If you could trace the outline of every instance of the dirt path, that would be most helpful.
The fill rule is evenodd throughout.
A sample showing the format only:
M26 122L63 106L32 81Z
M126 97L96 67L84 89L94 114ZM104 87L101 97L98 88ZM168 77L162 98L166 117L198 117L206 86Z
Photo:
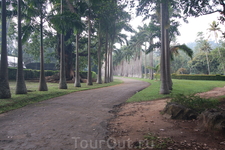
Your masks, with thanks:
M120 78L125 82L122 84L110 87L78 92L55 98L28 106L6 113L0 115L0 150L59 150L90 149L107 150L108 141L105 140L107 133L107 120L111 118L113 114L108 112L113 109L113 106L124 102L136 92L150 85L145 82L130 79Z

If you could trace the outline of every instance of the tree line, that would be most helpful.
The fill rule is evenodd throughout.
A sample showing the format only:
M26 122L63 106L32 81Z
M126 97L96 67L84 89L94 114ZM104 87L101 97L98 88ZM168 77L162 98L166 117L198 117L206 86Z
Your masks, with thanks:
M5 31L6 22L6 18L13 18L17 17L17 25L18 61L16 94L26 94L27 92L23 74L23 67L19 64L23 62L22 56L24 45L32 44L36 46L36 52L37 50L37 41L34 37L38 37L40 60L40 70L39 91L46 91L48 90L44 74L44 48L47 41L52 45L47 45L54 47L58 55L60 62L60 74L59 89L67 89L66 79L74 75L74 60L76 60L75 73L76 71L74 87L80 87L79 70L79 57L84 57L88 58L88 77L87 84L92 86L91 65L93 60L97 55L98 68L102 68L103 58L105 63L105 70L104 81L102 81L101 73L101 69L98 69L98 79L97 83L101 84L103 82L107 83L112 81L112 56L113 46L118 40L122 41L127 37L119 32L123 29L132 31L131 27L128 23L130 19L130 15L124 9L126 6L126 2L118 3L117 0L76 0L46 0L16 0L8 1L4 0L1 2L2 12L2 30ZM10 98L11 96L7 78L7 48L5 39L6 33L2 31L2 37L1 64L1 77L0 82L1 88L1 98Z

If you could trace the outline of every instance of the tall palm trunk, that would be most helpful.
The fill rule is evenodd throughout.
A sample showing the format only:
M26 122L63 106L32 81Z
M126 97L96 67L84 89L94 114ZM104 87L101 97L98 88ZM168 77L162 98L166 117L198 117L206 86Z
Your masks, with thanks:
M144 52L145 56L144 54L145 58L145 80L147 77L147 60L146 47L146 42L145 45L145 54Z
M113 36L110 50L110 74L109 79L110 77L110 82L113 82L113 59L112 54L113 50L114 38Z
M168 84L167 82L169 90L172 90L172 84L173 86L171 75L171 70L170 63L171 65L170 60L171 60L170 57L171 59L170 55L171 57L170 46L169 37L169 33L168 29L166 29L165 33L166 41L165 39L166 45L166 66L167 70L166 72L167 76L167 80Z
M172 83L171 72L170 61L171 59L170 54L171 56L170 47L169 31L170 24L169 19L169 7L168 9L169 1L167 0L165 2L165 20L166 18L165 23L165 48L166 52L165 50L166 54L166 70L167 82L169 90L172 90Z
M40 22L41 20L40 27L40 31L41 37L40 41L41 39L40 46L40 61L41 59L40 64L40 72L39 87L39 91L48 91L48 89L45 78L44 67L44 57L43 42L43 24L42 9L41 11L41 18Z
M91 37L91 31L90 16L90 9L89 9L88 24L88 73L87 77L88 75L87 79L88 77L87 81L87 85L93 85L92 80L91 64L91 56L90 52L91 40L90 35Z
M106 36L105 41L106 39L105 46L105 72L104 79L104 83L108 83L108 70L107 72L108 68L108 33L106 33Z
M97 82L98 84L102 84L102 77L101 72L102 74L101 69L102 65L101 56L102 40L100 31L101 29L100 24L99 22L99 26L98 39L99 43L98 48L98 73Z
M165 12L167 5L166 7L166 2L161 2L160 5L161 23L160 21L161 25L161 57L160 64L161 76L160 74L161 79L160 94L169 94L169 90L167 78L167 72L166 74L167 70L166 65L167 61L165 60L167 60L166 53L166 48L165 31L165 23L166 17Z
M142 78L142 54L141 45L139 45L140 55L140 60L139 73L139 78Z
M77 87L81 87L80 81L79 68L79 35L77 32L76 37L76 71L75 78L75 82L74 86Z
M27 90L24 78L23 65L23 58L22 45L21 34L22 36L21 29L21 0L18 0L18 60L17 69L16 86L16 94L27 94Z
M107 75L108 83L110 83L110 41L109 43L108 56L107 55L108 60L106 61L108 62L107 65L108 63L107 70Z
M60 78L59 85L59 89L67 89L66 77L65 68L65 58L64 43L64 37L63 33L64 35L64 29L61 35L61 45L60 52L61 50L60 57ZM63 0L61 0L61 13L63 13ZM61 21L63 21L62 19Z
M152 80L154 79L153 64L154 66L153 61L153 52L154 51L150 52L149 56L149 60L150 60L149 64L151 68L149 70L149 79ZM153 40L154 39L150 38L149 42L150 46L153 44ZM149 36L151 37L151 35Z
M8 69L7 52L7 44L6 21L6 0L2 0L2 19L1 17L2 25L2 39L1 37L2 43L1 48L1 52L0 75L0 99L7 98L11 98L11 94L8 81Z

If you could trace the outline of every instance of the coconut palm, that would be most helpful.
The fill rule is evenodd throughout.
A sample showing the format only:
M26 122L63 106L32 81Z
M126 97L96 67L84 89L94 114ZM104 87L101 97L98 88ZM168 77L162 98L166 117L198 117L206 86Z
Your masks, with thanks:
M21 0L18 0L18 14L17 12L18 18L18 60L17 69L16 86L16 94L27 94L27 90L24 78L23 65L23 56L22 45L22 41L21 24L22 19L21 18Z
M210 25L210 28L207 29L209 30L211 34L210 33L209 38L213 33L214 35L214 36L216 43L218 43L218 39L217 41L218 37L218 32L222 32L220 28L218 23L215 22L217 21L213 21ZM225 75L225 69L224 60L221 54L220 48L218 48L219 58L220 58L224 73Z
M1 47L1 54L0 71L0 99L7 98L11 98L11 94L8 81L8 69L7 52L7 40L6 35L7 37L6 28L6 0L2 0L1 4L2 10L1 17L2 25L1 23L2 28L2 32L1 41L2 42Z

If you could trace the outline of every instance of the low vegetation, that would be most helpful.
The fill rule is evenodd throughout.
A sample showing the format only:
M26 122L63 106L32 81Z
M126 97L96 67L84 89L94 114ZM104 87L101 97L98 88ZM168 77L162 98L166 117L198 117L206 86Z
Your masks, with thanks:
M134 143L134 148L141 149L164 149L170 145L174 143L171 138L164 137L160 137L157 135L152 133L148 133L148 134L144 136L144 140L142 142L138 142Z
M12 94L12 98L8 99L0 99L0 113L19 108L27 105L30 104L46 100L52 98L68 94L74 92L92 89L104 87L111 86L122 83L122 81L120 80L115 79L115 81L110 83L104 84L99 84L93 83L93 86L87 86L86 83L81 83L81 86L83 87L74 87L74 83L67 83L68 89L64 90L58 88L58 83L47 83L48 85L49 90L47 91L38 91L39 82L30 82L26 81L27 91L28 89L28 94L22 94L18 95L14 94L15 92L16 82L14 81L10 81L10 89Z
M194 94L188 95L180 94L176 94L178 95L173 96L171 100L171 102L173 102L183 105L196 111L200 113L207 109L212 108L214 108L218 106L219 104L219 100L215 99L210 99L202 98L199 96L195 96Z
M137 102L146 101L164 98L169 98L173 96L171 95L176 95L181 93L185 95L190 95L198 93L205 92L211 90L216 87L221 87L225 86L225 82L218 81L194 80L183 80L173 79L173 89L170 95L165 95L159 94L160 84L161 82L159 81L146 79L132 78L134 79L141 80L147 82L148 82L152 85L137 93L133 96L130 98L129 98L127 102Z

